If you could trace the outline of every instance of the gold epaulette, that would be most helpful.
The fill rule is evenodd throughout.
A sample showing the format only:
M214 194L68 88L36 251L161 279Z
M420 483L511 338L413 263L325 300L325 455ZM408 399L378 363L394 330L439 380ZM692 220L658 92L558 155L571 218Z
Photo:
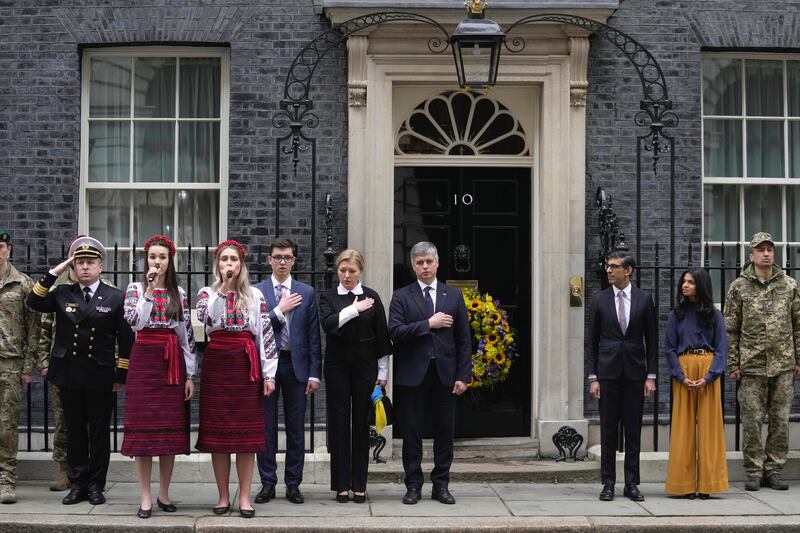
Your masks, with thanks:
M116 366L117 368L127 370L129 366L129 361L128 359L118 358L117 361Z
M40 279L40 281L38 281L33 285L32 290L37 296L42 297L46 297L48 294L48 289L43 286Z

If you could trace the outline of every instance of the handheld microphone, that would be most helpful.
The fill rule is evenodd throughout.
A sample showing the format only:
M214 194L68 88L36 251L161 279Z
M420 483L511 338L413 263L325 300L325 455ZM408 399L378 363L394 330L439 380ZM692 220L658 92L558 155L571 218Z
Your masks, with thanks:
M155 273L148 273L147 278L148 282L151 283L153 282L156 277L157 274Z
M228 270L226 274L227 279L231 279L233 276L233 275L232 271Z

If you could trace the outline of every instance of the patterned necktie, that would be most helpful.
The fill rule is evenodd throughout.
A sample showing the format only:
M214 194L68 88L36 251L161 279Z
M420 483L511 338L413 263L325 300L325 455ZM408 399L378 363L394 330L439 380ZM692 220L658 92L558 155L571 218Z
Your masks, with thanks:
M434 314L435 310L433 301L430 293L432 287L428 286L423 289L427 313L429 318Z
M91 289L88 287L84 287L83 291L85 294L85 302L88 303L91 301Z
M278 349L281 350L289 345L289 331L288 316L285 323L281 325L280 332L278 338ZM276 307L282 298L285 287L280 284L275 287Z
M625 294L623 291L619 291L618 296L618 319L621 330L624 336L626 332L627 326L627 321L625 315Z

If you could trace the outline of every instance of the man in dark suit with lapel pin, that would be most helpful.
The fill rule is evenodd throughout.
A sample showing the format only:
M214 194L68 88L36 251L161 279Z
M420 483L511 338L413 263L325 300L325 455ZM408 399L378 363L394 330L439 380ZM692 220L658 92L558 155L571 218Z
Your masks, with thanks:
M271 242L269 261L273 272L270 278L256 285L266 298L270 311L269 316L273 329L279 354L275 393L266 398L264 404L264 416L267 445L267 451L256 455L262 486L255 499L255 503L265 503L274 498L277 479L276 451L278 444L278 396L283 395L284 419L286 434L286 454L284 480L286 487L286 497L291 503L304 504L304 497L298 486L302 481L305 452L305 427L306 397L312 394L320 387L321 361L320 331L316 298L314 288L292 278L291 272L295 262L296 246L291 240L278 238Z
M99 281L107 251L100 242L90 237L82 237L75 240L70 247L67 259L53 269L34 285L26 301L31 308L43 312L55 314L55 336L46 380L58 386L67 426L67 459L69 466L70 493L61 501L68 506L86 500L95 505L106 502L103 494L110 457L110 442L109 425L113 402L113 392L120 389L125 381L128 365L128 357L134 341L134 335L124 316L124 294L119 290ZM48 291L59 276L73 263L78 280L76 284L65 284ZM119 358L115 358L118 347Z
M420 498L424 479L421 467L422 453L422 436L425 413L431 412L434 431L434 468L431 473L432 498L444 504L454 504L455 500L448 488L453 452L455 395L460 395L466 390L471 374L471 336L466 309L461 292L438 281L436 275L439 264L437 248L430 242L420 242L413 246L410 253L412 267L417 277L416 281L394 292L391 302L388 319L389 333L395 347L395 369L394 380L397 394L398 414L403 426L402 457L407 491L402 500L403 504L416 504Z
M631 276L635 267L635 260L626 252L614 252L608 256L606 272L610 287L596 294L591 305L587 363L590 394L599 400L601 431L601 480L603 487L599 499L605 501L613 501L616 476L616 456L619 421L624 423L625 449L624 472L625 480L624 495L634 501L643 501L644 497L639 490L639 458L644 397L653 395L656 388L657 356L657 318L652 296L631 284Z

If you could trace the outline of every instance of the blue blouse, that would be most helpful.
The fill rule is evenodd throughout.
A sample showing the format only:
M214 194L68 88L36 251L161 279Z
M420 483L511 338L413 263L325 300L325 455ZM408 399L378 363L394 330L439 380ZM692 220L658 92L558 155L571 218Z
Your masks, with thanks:
M714 309L714 323L708 327L701 324L694 308L689 307L686 311L683 320L678 320L674 310L669 314L665 337L665 350L672 377L683 383L685 379L678 360L678 356L691 349L698 349L702 348L714 354L713 360L705 379L708 384L718 378L724 370L727 362L728 348L725 326L723 316L719 310Z

